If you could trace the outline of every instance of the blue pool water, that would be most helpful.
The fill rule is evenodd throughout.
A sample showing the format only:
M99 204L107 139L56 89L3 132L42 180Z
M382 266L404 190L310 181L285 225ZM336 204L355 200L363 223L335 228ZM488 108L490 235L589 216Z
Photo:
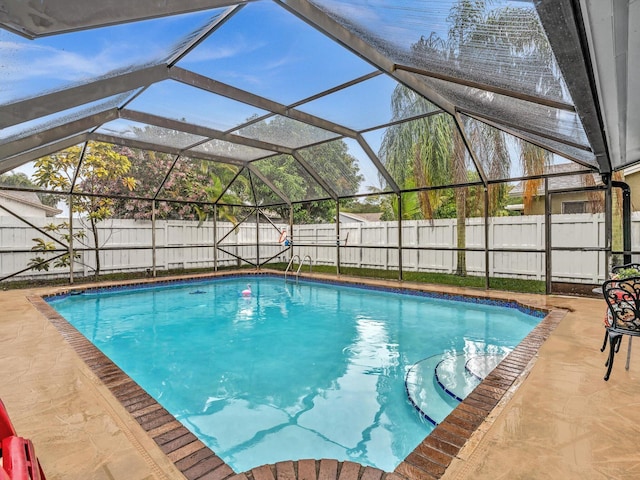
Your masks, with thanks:
M541 319L510 308L444 300L315 282L285 283L281 277L258 276L229 278L114 291L91 292L48 300L52 306L172 414L238 472L279 461L309 458L329 458L354 461L391 472L433 428L408 401L404 380L411 366L428 357L480 353L506 354L528 334ZM252 296L241 296L250 283Z

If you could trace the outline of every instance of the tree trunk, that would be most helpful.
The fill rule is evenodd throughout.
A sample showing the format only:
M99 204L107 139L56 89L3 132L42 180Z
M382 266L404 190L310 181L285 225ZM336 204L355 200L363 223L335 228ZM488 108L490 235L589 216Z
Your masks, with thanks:
M464 249L466 246L466 188L458 188L455 195L456 199L456 209L457 213L456 217L457 221L456 225L457 239L457 248L462 250L457 250L457 260L456 275L462 276L466 276L467 273L466 268L466 252Z
M100 269L99 244L98 231L97 227L97 223L92 218L90 219L91 229L93 234L94 242L94 249L96 266L94 274L95 277L98 278L100 273Z
M457 249L457 263L456 274L462 276L466 276L466 246L466 219L467 215L466 208L467 187L459 187L455 189L457 229ZM462 136L456 130L454 138L454 155L453 160L454 178L457 184L464 184L467 180L467 172L465 160L466 154L466 148L463 142Z

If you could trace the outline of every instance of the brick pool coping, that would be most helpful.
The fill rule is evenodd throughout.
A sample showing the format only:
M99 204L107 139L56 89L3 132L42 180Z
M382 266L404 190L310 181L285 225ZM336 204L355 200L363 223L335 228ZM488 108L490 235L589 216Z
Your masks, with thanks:
M342 462L330 459L289 461L257 467L247 472L238 474L167 411L65 319L60 315L41 296L30 296L29 301L51 322L84 362L155 442L173 464L190 480L426 480L439 479L466 443L509 392L515 388L541 346L566 314L566 310L548 310L548 314L498 366L399 464L393 473L347 461ZM208 279L224 276L255 276L256 273L236 273L202 277L186 277L168 282ZM167 279L155 281L119 285L108 288L154 283L167 283ZM367 285L359 278L357 283L332 280L333 283L352 285ZM90 290L90 288L77 287L66 290Z

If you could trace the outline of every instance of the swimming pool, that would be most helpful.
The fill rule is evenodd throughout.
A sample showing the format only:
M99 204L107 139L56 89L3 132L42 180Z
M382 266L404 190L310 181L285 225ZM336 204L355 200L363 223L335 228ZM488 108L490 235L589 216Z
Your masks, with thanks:
M403 380L412 365L434 355L509 352L540 320L540 316L531 316L512 308L441 300L418 295L399 295L381 291L313 282L285 283L281 277L262 276L220 279L104 292L92 292L49 300L52 306L232 467L237 473L265 463L304 458L333 458L353 461L391 471L432 430L408 401ZM251 284L251 297L240 295L249 280Z

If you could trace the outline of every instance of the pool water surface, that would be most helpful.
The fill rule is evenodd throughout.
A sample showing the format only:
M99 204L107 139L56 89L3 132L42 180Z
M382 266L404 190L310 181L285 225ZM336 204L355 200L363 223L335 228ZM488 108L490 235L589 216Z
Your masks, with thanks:
M123 289L119 291L98 291L50 299L49 303L63 316L237 472L280 461L313 458L349 460L391 472L433 428L408 401L404 378L413 365L428 357L508 353L541 321L540 316L529 315L516 309L476 303L452 301L316 282L286 282L280 277L258 276L228 278ZM250 288L251 295L241 293Z

